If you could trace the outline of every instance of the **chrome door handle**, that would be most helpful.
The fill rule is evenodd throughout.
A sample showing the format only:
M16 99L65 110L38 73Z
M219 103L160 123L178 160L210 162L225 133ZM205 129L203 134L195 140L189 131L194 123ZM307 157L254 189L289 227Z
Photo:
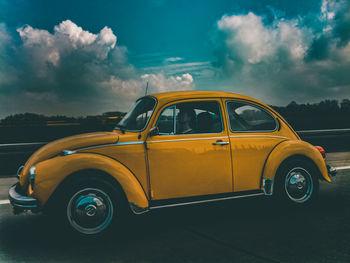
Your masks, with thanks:
M227 142L223 141L219 140L221 141L217 141L211 144L214 145L227 145L230 143L226 141Z

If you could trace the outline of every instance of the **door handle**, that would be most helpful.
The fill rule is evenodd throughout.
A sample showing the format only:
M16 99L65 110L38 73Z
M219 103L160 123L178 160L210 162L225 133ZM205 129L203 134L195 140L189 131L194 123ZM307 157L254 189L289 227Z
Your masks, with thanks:
M228 145L229 143L230 142L226 141L219 140L211 144L214 145Z

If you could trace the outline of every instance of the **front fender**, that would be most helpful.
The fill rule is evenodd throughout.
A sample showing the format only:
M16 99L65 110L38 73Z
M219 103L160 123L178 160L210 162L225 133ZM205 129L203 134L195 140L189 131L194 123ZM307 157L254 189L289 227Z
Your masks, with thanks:
M77 153L72 155L62 156L58 156L54 158L46 160L36 164L36 175L33 196L39 200L41 208L43 207L55 190L65 178L74 173L82 170L93 169L102 171L110 175L116 179L124 191L129 204L140 209L147 209L149 205L146 195L141 185L131 171L118 161L102 155L87 153Z
M263 179L274 179L278 169L282 162L288 158L297 155L306 157L314 162L319 171L321 175L326 181L331 182L327 169L326 164L321 154L315 147L308 143L304 141L300 140L288 140L283 142L276 146L270 154L265 164L262 176L261 182L263 182Z

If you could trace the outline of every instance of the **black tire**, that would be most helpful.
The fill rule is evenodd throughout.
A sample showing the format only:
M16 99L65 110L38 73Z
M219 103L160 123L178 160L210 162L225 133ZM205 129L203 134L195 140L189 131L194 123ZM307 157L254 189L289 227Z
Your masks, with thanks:
M278 170L276 177L274 188L274 197L277 202L287 203L292 205L303 206L310 205L316 200L317 200L319 189L318 172L313 164L309 161L302 159L297 159L297 158L288 161L281 166Z
M104 234L116 225L121 220L125 205L120 190L109 182L98 177L91 177L87 178L81 178L77 180L73 180L64 191L64 195L60 201L60 209L61 217L68 227L75 232L85 236L95 236Z

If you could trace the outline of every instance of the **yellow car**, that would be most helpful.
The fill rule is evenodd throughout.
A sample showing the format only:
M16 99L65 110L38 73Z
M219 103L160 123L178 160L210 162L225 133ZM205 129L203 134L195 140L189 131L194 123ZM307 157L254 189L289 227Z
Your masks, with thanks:
M117 218L130 210L137 215L154 209L261 195L274 196L278 199L300 205L310 203L317 196L319 180L331 182L336 170L326 165L324 158L324 150L301 140L297 134L279 114L268 106L252 98L234 93L209 91L188 91L165 93L145 96L137 100L132 110L122 119L113 132L102 132L77 135L51 142L35 152L18 172L19 182L9 189L9 198L16 214L25 210L38 211L54 211L63 216L67 224L82 234L98 234L108 229Z

